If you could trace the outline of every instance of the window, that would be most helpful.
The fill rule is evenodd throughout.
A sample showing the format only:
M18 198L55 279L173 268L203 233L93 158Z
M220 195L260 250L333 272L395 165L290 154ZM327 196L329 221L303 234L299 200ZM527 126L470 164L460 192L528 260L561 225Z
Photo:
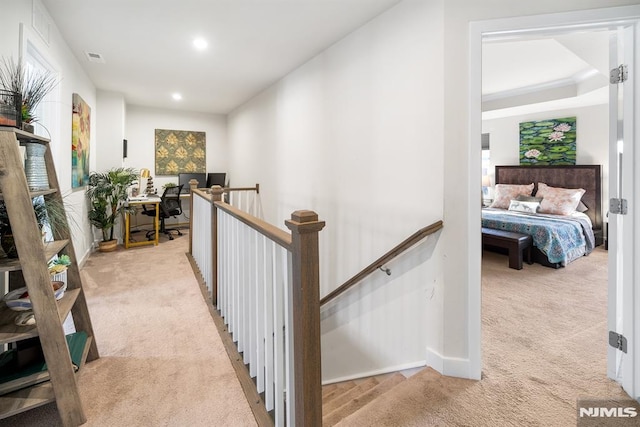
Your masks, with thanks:
M34 130L36 134L53 140L58 140L58 131L60 112L59 92L61 91L57 85L40 103L35 112L36 120L34 124ZM24 58L26 71L28 75L35 75L48 72L58 75L58 70L50 64L31 42L27 40L27 46Z

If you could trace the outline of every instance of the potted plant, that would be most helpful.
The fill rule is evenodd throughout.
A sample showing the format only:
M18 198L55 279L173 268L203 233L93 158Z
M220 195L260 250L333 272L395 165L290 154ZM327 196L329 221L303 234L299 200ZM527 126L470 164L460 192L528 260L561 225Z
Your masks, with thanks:
M56 258L51 261L48 266L52 281L59 281L67 283L67 272L68 267L71 263L70 257L65 254L61 254Z
M36 219L40 229L44 233L45 226L49 227L54 236L68 228L66 210L63 204L54 199L48 200L41 196L33 199L33 206ZM6 255L10 258L17 258L18 256L14 243L13 233L4 201L0 201L0 244Z
M133 212L126 203L128 194L127 190L138 178L138 172L131 168L120 168L113 168L106 172L101 173L95 172L90 173L87 194L90 204L88 216L90 223L101 231L103 240L99 245L101 251L110 251L115 249L118 241L114 239L114 227L117 220L120 215L126 212Z
M57 85L60 82L55 74L47 71L35 71L27 70L22 61L15 62L12 58L8 59L4 58L0 62L0 88L10 92L16 93L21 96L21 109L20 113L22 118L23 129L33 132L33 123L37 121L35 114L36 108L43 100Z

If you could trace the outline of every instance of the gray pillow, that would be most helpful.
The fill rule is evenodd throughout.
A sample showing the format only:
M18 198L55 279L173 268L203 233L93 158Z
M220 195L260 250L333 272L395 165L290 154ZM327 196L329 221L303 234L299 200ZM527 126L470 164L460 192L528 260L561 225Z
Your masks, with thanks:
M588 210L588 207L581 201L577 204L576 211L583 213Z

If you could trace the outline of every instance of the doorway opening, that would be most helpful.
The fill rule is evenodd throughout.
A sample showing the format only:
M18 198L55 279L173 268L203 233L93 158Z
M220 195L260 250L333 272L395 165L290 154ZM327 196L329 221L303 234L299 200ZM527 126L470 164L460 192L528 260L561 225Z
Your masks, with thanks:
M576 269L578 280L591 280L583 275L587 269L572 268L578 266L575 262L560 270L536 270L529 282L542 281L543 288L538 293L515 295L520 305L513 305L506 297L506 292L513 291L514 286L527 286L527 279L524 275L514 276L507 269L505 260L503 271L494 266L482 265L483 273L500 274L506 272L498 282L497 290L492 294L485 292L484 282L481 289L471 290L471 301L483 307L477 311L478 319L485 331L481 332L478 326L478 348L482 342L488 359L495 363L494 374L500 370L507 373L513 366L504 355L514 356L510 361L520 365L528 352L518 353L514 347L520 345L534 349L544 346L538 337L548 335L551 343L558 344L559 353L545 360L533 360L528 370L521 372L520 378L529 381L528 385L546 382L543 371L549 367L554 377L567 372L578 363L576 355L583 353L592 353L593 346L605 347L599 357L598 374L603 381L603 393L610 397L609 391L619 388L615 382L607 380L607 371L611 371L611 357L607 361L606 334L611 324L611 307L607 308L606 298L611 298L611 286L607 284L607 258L612 254L597 248L598 259L588 257L579 261L594 260L584 264L599 273L600 302L593 307L599 307L600 331L591 339L579 340L582 331L573 332L564 326L576 324L574 317L590 309L582 302L578 308L568 303L573 303L571 294L552 296L555 290L550 284L551 278L558 279L562 283L574 281L570 271ZM477 141L478 147L472 147L472 161L480 162L480 134L490 133L491 164L518 164L520 159L518 122L526 115L541 114L531 120L545 120L566 115L574 106L534 113L525 109L515 110L507 117L498 117L495 113L483 114L481 106L486 101L485 106L493 104L491 111L508 108L520 108L507 104L533 98L534 92L530 90L512 91L511 95L480 98L483 86L479 67L474 67L473 62L481 63L485 53L485 41L489 46L487 52L500 43L532 42L542 39L548 44L550 39L555 43L559 43L558 38L563 39L562 46L573 51L579 50L574 38L581 34L606 38L607 31L616 29L623 20L634 25L640 13L637 7L607 9L516 19L489 21L471 24L470 47L471 69L476 69L476 75L470 75L470 133L472 141ZM610 133L601 124L599 132L606 136L593 154L585 151L577 156L577 164L596 164L609 165ZM514 328L514 319L535 322L542 332L542 336L534 334L525 327L505 339L505 348L494 351L486 345L485 340L506 335L506 331ZM608 122L609 107L602 103L595 102L590 105L578 107L591 109L583 122L588 126L596 125L597 120ZM545 86L543 81L532 84L539 93L546 89L547 95L556 95L568 88L560 84ZM561 314L570 314L565 320L554 320L544 314L545 307ZM578 70L571 80L598 78L597 74L582 73ZM490 315L482 303L489 297L497 312ZM511 144L511 154L501 158L499 147ZM473 176L471 189L479 187L481 176ZM517 123L506 132L502 126L515 119ZM608 201L608 185L604 182L603 201ZM574 285L573 292L585 292L580 286ZM474 354L482 361L481 350ZM514 71L513 63L506 71ZM527 385L519 384L520 389L526 389ZM603 208L603 216L607 211L606 203ZM633 370L627 370L627 375L633 375ZM626 329L632 337L634 330ZM576 88L586 94L585 88ZM610 92L606 86L601 92ZM473 329L470 343L474 342ZM580 130L581 121L577 120L577 125ZM534 313L534 308L541 309L538 313ZM545 383L547 389L554 386ZM483 188L488 180L484 177ZM604 62L608 64L608 54ZM598 270L597 264L604 266ZM616 256L616 247L612 255ZM484 199L491 199L485 194ZM475 312L472 304L471 313ZM634 356L627 356L628 361ZM600 77L608 77L607 73ZM634 91L633 97L638 99ZM603 119L595 119L598 115Z

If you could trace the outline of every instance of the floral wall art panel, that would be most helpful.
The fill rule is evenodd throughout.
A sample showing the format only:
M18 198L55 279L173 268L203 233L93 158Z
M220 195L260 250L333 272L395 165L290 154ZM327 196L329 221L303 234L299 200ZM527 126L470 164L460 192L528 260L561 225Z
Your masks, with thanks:
M520 165L576 165L576 117L568 117L539 121L522 122L519 126L520 130Z
M206 172L206 132L158 129L155 129L155 175L176 175L180 173L202 173Z
M79 188L87 185L89 174L90 123L91 110L88 105L78 94L74 93L72 97L72 188Z

